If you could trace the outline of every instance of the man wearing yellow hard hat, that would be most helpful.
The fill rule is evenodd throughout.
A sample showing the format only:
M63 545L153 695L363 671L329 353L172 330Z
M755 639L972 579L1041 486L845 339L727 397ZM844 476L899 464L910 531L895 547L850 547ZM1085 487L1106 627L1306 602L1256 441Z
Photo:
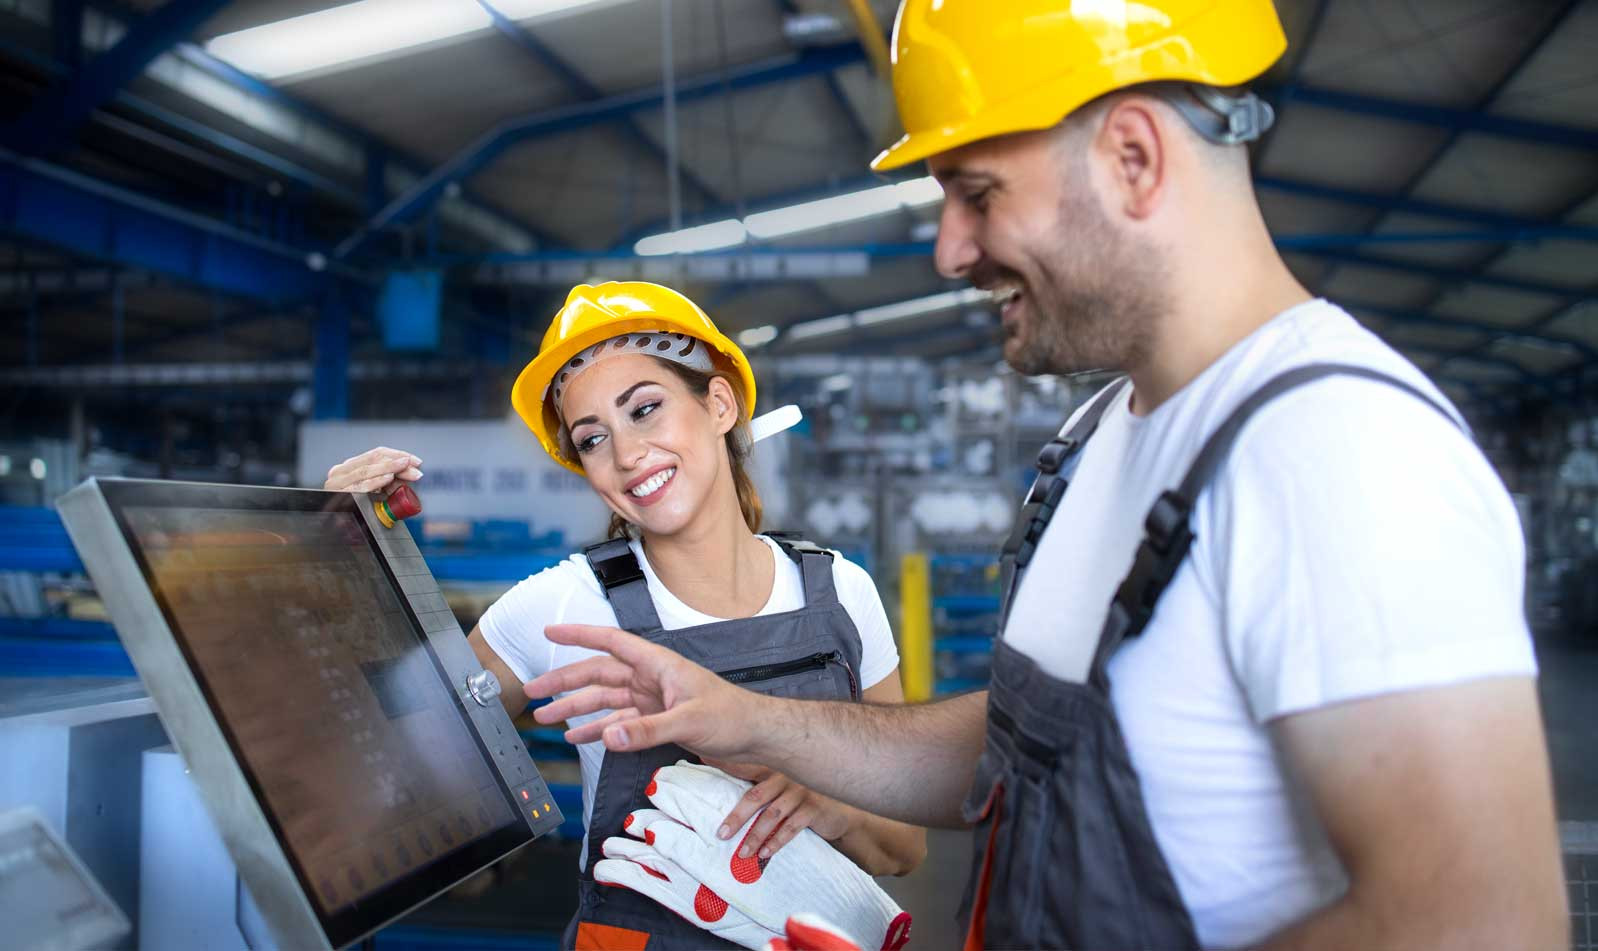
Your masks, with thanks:
M1246 145L1270 127L1271 109L1241 87L1272 66L1286 42L1268 0L904 0L895 23L893 82L906 134L873 163L881 171L924 159L946 192L935 259L941 273L992 290L1000 303L1004 359L1028 374L1107 368L1124 374L1081 408L1038 456L1039 474L1004 552L1006 591L990 691L906 709L753 697L675 656L611 628L552 628L550 639L609 651L606 664L556 670L527 685L535 697L602 683L603 692L569 694L539 712L548 722L587 711L597 695L639 711L606 727L607 747L627 751L670 741L704 755L759 762L860 807L918 824L976 827L978 849L961 914L969 948L1562 948L1568 929L1531 645L1522 612L1523 543L1513 505L1454 408L1424 375L1332 303L1310 296L1277 255L1252 192Z

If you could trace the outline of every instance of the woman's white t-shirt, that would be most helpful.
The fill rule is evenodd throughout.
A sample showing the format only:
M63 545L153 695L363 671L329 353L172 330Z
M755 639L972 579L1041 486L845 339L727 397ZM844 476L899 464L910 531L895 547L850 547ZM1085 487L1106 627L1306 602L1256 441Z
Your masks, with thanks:
M486 610L478 625L487 643L518 678L525 682L545 672L596 655L594 650L551 643L544 635L545 626L561 623L617 626L617 618L585 556L580 553L517 584ZM860 567L833 552L833 579L838 598L857 628L863 648L859 682L868 689L892 674L900 660L880 597L869 575ZM645 575L647 587L663 628L671 630L710 624L724 620L700 612L683 603L661 583L637 539L629 544ZM755 616L793 611L805 606L801 569L771 538L758 536L770 549L776 566L770 598ZM602 741L578 745L582 779L585 828L589 825L593 798L605 753ZM571 719L573 727L605 715L608 710ZM586 862L586 840L580 864Z

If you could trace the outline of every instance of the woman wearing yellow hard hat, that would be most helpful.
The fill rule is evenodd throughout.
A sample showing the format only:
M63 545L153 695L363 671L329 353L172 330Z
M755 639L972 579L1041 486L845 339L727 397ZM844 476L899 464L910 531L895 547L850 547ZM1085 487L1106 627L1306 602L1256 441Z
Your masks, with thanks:
M792 696L897 703L904 701L891 632L875 586L861 568L811 543L759 534L762 506L745 464L759 433L750 429L757 388L746 356L693 301L671 289L644 281L575 286L512 388L512 405L553 459L586 479L612 512L609 539L519 584L488 608L469 639L480 660L504 682L519 683L596 653L556 643L544 636L549 624L586 624L629 629L756 690ZM598 713L571 719L569 739L579 744L587 835L580 863L579 910L565 936L565 946L602 946L599 941L648 941L648 947L730 947L749 938L724 915L711 919L692 906L668 910L670 896L629 890L648 889L653 879L627 875L626 861L605 857L606 838L621 835L633 811L652 808L645 791L655 771L691 755L674 746L642 753L607 753L598 736L608 717ZM923 830L865 813L811 792L776 773L727 768L757 784L723 822L724 836L759 864L808 827L873 874L902 874L918 864L926 849ZM374 449L333 469L327 488L369 490L372 472L405 473L411 457ZM506 706L519 713L523 693L510 689Z

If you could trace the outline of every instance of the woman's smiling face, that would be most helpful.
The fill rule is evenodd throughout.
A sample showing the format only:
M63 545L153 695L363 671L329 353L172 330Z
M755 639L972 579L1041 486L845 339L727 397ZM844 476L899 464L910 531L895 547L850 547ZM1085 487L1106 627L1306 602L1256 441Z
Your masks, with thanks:
M668 536L688 525L715 491L733 492L724 439L739 419L730 384L720 377L713 378L706 398L696 397L672 368L645 354L625 354L606 358L587 367L565 388L559 410L588 482L616 514L649 533Z

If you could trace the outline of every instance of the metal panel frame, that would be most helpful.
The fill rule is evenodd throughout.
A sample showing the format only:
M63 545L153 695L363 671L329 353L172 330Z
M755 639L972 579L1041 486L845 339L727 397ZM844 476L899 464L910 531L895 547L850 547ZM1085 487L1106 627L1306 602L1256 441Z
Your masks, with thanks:
M158 710L163 725L188 767L248 887L270 922L280 946L303 948L331 946L279 842L273 832L193 674L178 649L171 632L97 483L93 478L62 496L58 504L69 532L91 578L113 615L120 636Z
M273 828L148 584L99 480L91 477L57 502L64 522L175 747L182 756L240 873L281 947L331 948L332 941ZM376 518L369 497L355 496L360 511L439 664L449 673L450 688L465 709L490 766L510 798L526 788L537 816L539 801L554 802L501 705L496 702L485 708L470 701L464 678L481 668L452 614L445 608L438 586L403 524L386 530ZM490 860L490 865L563 822L561 810L549 807L535 820L519 807L521 842ZM241 490L240 486L203 486L208 489ZM296 493L316 490L274 489L261 491Z

